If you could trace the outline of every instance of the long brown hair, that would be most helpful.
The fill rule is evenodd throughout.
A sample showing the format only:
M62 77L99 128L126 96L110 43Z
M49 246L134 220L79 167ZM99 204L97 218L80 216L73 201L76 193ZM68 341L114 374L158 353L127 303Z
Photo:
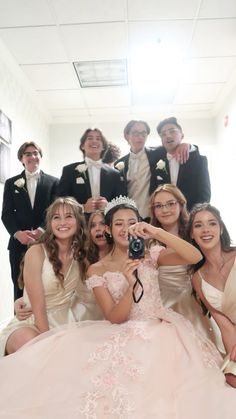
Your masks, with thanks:
M181 208L180 213L178 220L178 231L179 237L183 238L184 240L186 237L186 231L189 218L189 214L186 206L187 202L185 197L178 187L172 184L163 184L158 187L153 193L150 198L150 202L151 220L150 222L153 226L162 228L162 226L155 214L154 204L156 196L161 192L167 192L173 195L179 204Z
M89 219L88 226L88 231L87 250L87 254L86 252L88 262L91 264L96 263L99 259L99 249L97 245L93 242L91 235L91 231L93 220L96 215L100 215L104 220L104 225L105 223L104 213L101 211L97 210L97 211L91 214Z
M191 211L187 228L187 240L200 250L203 256L203 258L198 264L194 265L193 270L194 272L198 270L202 266L204 265L205 261L205 257L203 253L195 241L191 238L191 234L193 226L194 219L197 213L203 211L207 211L211 213L217 220L219 224L221 231L220 239L221 247L224 252L230 252L236 250L236 247L231 245L231 239L228 231L223 221L219 210L215 207L208 203L201 203L194 205Z
M86 253L85 249L85 245L87 237L85 231L85 221L83 213L82 206L72 197L59 197L48 207L46 215L46 230L38 240L31 245L33 245L42 243L44 245L48 255L49 261L51 262L54 272L60 283L63 287L64 276L61 271L62 267L62 263L59 257L59 248L52 230L51 223L52 219L54 215L57 211L60 206L65 206L69 207L72 211L74 215L77 222L77 230L72 240L72 245L73 257L78 263L80 273L82 280L85 278L85 272L86 268L85 259ZM21 266L21 270L18 282L22 288L23 282L23 266ZM22 265L25 264L23 260Z

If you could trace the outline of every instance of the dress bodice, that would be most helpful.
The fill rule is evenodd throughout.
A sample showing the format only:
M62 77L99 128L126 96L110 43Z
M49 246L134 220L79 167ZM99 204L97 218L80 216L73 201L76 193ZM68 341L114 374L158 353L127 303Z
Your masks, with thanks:
M146 260L138 267L138 276L142 283L143 284L144 292L143 296L139 303L133 303L130 313L129 318L133 320L140 320L155 319L159 318L160 309L162 309L162 305L158 282L158 272L151 260ZM89 288L93 288L97 286L103 286L107 288L116 303L121 299L128 287L128 283L122 272L107 272L102 276L93 275L86 281ZM137 294L141 291L138 288Z
M204 295L207 300L211 305L213 307L217 310L222 311L222 303L224 292L216 288L210 284L206 281L205 280L200 270L199 269L199 274L201 278L201 285L202 291Z
M63 287L60 283L54 272L54 271L44 247L43 246L45 257L43 262L42 273L42 279L44 290L46 306L47 310L54 309L56 307L60 309L64 306L68 306L71 304L71 300L72 296L76 289L80 276L78 262L73 259L69 268L64 278ZM26 289L24 289L24 296L23 294L24 302L30 307L30 302L27 293Z
M210 284L205 280L201 270L198 271L201 282L201 286L203 294L212 306L216 309L220 311L224 314L236 325L236 257L231 270L226 281L225 286L223 292Z

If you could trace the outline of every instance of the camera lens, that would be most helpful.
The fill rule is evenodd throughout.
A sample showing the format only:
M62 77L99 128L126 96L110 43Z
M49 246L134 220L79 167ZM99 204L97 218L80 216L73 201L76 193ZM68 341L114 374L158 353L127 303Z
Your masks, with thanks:
M144 239L142 238L135 238L131 236L129 236L129 257L132 259L138 259L144 257L145 248Z
M140 239L137 239L133 241L131 247L134 252L139 252L142 247Z

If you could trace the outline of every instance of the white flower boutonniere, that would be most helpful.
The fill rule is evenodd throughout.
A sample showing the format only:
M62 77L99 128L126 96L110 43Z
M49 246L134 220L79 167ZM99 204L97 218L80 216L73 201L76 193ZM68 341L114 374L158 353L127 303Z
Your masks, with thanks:
M86 171L88 167L86 167L88 166L84 163L77 165L75 169L77 171L78 171L83 178L86 179Z
M123 176L121 176L121 180L124 181L125 173L124 174L125 163L121 161L119 162L115 165L115 169L119 170L120 172Z
M156 169L163 170L167 175L166 162L161 159L157 162L156 167Z
M120 161L122 162L118 162L115 166L115 168L119 170L119 171L123 171L125 166L124 162Z
M23 177L18 179L14 182L14 185L20 189L24 189L27 193L27 191L24 186L25 186L25 180Z

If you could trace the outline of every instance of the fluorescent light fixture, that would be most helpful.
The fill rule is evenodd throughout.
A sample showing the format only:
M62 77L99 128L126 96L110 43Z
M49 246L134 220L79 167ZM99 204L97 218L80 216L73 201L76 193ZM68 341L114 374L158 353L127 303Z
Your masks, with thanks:
M73 63L79 81L82 88L97 87L123 86L128 84L127 67L127 63L125 59L119 59L115 60L89 61L82 61Z

